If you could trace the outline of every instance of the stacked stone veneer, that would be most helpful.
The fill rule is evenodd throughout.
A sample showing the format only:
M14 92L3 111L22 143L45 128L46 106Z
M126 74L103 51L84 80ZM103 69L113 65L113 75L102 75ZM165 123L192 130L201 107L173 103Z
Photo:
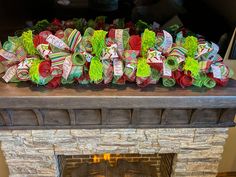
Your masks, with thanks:
M0 136L1 148L4 154L9 169L10 177L53 177L58 175L56 155L73 155L109 153L136 153L140 154L165 153L176 153L172 173L172 177L215 177L217 172L218 166L223 150L223 146L228 135L227 132L228 128L198 128L184 129L111 129L71 130L45 130L11 131L1 131Z

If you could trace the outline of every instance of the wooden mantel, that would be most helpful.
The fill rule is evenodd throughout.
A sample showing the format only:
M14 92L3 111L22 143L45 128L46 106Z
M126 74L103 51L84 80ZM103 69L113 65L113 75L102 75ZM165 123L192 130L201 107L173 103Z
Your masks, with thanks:
M0 129L27 129L72 128L126 128L187 127L227 127L235 125L233 120L236 112L236 81L232 79L227 87L217 87L213 89L199 88L193 87L185 89L178 87L168 88L152 85L142 89L133 84L122 86L96 86L92 85L88 86L67 86L51 90L43 87L39 87L26 83L14 84L16 83L7 84L0 81Z

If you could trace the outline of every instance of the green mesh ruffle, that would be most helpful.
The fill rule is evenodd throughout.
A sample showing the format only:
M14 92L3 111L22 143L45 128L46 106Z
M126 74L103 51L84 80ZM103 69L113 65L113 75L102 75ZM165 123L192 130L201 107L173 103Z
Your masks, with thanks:
M137 69L136 76L139 77L149 77L151 74L151 70L150 65L148 65L145 58L141 58L139 59L138 60Z
M195 59L191 57L187 57L185 61L185 63L183 69L186 71L190 71L193 77L197 77L199 74L200 69L199 65L198 60L195 60Z
M91 39L91 42L93 50L92 53L96 55L98 57L100 57L104 48L106 47L105 40L105 39L107 32L102 30L96 30L93 35Z
M91 83L92 82L98 83L102 81L103 79L103 66L101 62L98 57L93 57L91 61L90 65L89 74Z
M187 56L192 57L194 58L196 51L197 53L198 43L198 39L196 37L192 36L188 36L185 40L184 44L183 45L184 48L188 50L187 55Z
M26 31L28 32L23 32L22 36L21 37L23 45L28 54L33 55L37 54L37 51L34 46L33 39L33 34L31 30Z
M147 29L145 29L145 30L142 37L142 44L141 42L142 48L141 50L142 56L146 56L148 49L149 49L155 46L156 41L156 37L155 32L151 31Z

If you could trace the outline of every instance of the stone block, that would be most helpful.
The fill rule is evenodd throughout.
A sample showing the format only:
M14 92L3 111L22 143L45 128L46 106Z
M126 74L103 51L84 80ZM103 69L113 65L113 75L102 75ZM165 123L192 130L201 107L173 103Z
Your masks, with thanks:
M81 129L77 130L78 129L74 129L72 130L71 131L71 135L75 137L98 137L100 134L100 130L98 129L89 130L85 129Z
M101 129L101 134L135 134L141 132L142 132L145 130L141 130L137 129L139 130L135 129Z
M213 172L217 173L218 171L218 167L219 163L217 162L188 162L186 167L187 171L192 171L197 172L195 171L202 172Z
M41 138L49 137L49 138L53 136L54 136L54 135L57 130L32 130L32 136L35 137L43 137Z

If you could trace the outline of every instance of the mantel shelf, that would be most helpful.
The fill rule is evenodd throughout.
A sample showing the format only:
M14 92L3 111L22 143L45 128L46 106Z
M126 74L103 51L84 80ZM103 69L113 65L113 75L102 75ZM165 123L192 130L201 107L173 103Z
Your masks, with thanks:
M136 108L236 108L236 81L232 79L227 87L217 87L213 89L191 87L184 89L179 87L167 88L160 86L151 85L145 88L139 88L133 84L122 86L120 85L107 87L102 85L76 86L68 86L55 89L48 89L43 87L39 87L25 83L16 84L12 83L8 84L0 82L0 108L57 108L59 109L66 108L70 109L75 108L125 108L129 107Z
M56 89L49 89L42 87L38 87L29 83L13 83L7 84L0 81L0 129L34 129L57 128L129 128L186 127L225 127L234 126L234 118L236 111L236 81L231 79L227 87L217 87L213 89L200 88L192 87L184 89L179 87L167 88L160 86L151 85L145 88L139 88L134 84L130 84L123 86L106 86L102 85L76 86L74 85L61 87Z

